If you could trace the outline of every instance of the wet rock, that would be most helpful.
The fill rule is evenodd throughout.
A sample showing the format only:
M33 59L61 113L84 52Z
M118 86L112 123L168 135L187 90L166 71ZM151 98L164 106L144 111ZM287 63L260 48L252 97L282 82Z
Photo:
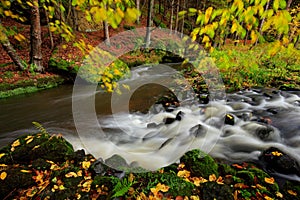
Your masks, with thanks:
M277 148L273 147L272 147L268 149L264 151L263 151L259 159L262 163L264 167L267 171L272 173L276 172L284 174L295 174L299 176L300 174L300 167L296 160Z
M226 114L225 117L224 123L230 125L232 125L232 127L235 123L235 117L231 114Z
M205 136L205 135L207 132L207 127L206 129L203 125L199 124L195 126L191 128L190 127L189 133L195 137L201 137Z
M199 177L209 178L209 175L216 174L214 175L218 176L218 166L216 162L215 162L213 158L197 149L185 153L180 159L180 162L185 163L186 166L189 171L191 172L192 176Z
M176 121L177 119L177 121L181 121L181 120L184 115L185 114L181 111L179 111L176 115L176 117L175 118L171 118L169 117L164 119L164 123L166 124L170 124Z
M234 198L231 189L228 185L223 184L219 184L215 182L208 182L201 184L200 190L201 198L201 199L210 200L233 200Z

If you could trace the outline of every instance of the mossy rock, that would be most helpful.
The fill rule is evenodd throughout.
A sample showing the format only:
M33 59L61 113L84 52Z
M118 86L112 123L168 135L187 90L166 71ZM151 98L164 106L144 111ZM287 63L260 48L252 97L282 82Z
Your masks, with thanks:
M300 200L300 183L296 181L286 181L286 182L283 187L281 192L283 195L285 200Z
M7 169L0 170L0 174L5 173L6 175L7 176L3 179L4 180L0 179L1 188L0 186L0 199L4 199L6 197L11 193L13 193L22 188L26 188L31 185L34 184L34 180L32 178L33 174L32 174L31 170L24 169L23 167L18 167L14 168L14 166L7 166ZM25 170L26 171L21 171L21 170Z
M186 153L185 155L181 157L180 162L184 163L188 170L191 172L192 176L197 177L201 177L208 178L209 176L210 175L215 174L218 178L218 165L213 158L208 155L197 149L196 149Z
M201 199L208 200L232 200L234 199L231 188L227 185L223 184L219 184L215 182L208 182L201 184L200 189Z
M33 135L28 135L22 136L15 140L14 142L0 150L0 153L5 153L0 159L0 163L11 164L31 164L32 161L39 159L50 160L56 162L64 162L66 159L74 154L73 148L71 144L61 137L57 136L50 136L49 134L40 133Z
M180 177L178 177L176 173L167 173L169 172L161 173L149 172L147 173L140 173L136 174L136 179L140 185L141 188L145 188L142 190L146 193L149 192L151 188L155 188L158 183L164 184L170 187L168 191L169 194L174 197L179 196L190 196L192 195L195 188L195 185L190 182L187 181Z

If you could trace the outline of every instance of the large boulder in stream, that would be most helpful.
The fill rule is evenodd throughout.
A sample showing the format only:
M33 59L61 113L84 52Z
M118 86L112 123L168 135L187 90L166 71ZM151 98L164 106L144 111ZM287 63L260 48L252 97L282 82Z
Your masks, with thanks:
M275 147L271 147L262 152L262 153L259 159L262 163L265 168L268 172L273 173L290 174L294 174L300 176L300 167L298 162L293 158L284 152Z

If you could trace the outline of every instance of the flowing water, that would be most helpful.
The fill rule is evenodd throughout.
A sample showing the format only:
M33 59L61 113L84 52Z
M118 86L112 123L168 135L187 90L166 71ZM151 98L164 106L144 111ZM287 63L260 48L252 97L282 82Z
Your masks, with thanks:
M122 95L115 95L108 94L98 89L93 92L82 92L88 90L89 86L82 84L77 92L73 93L73 85L67 85L29 95L0 100L0 147L4 146L21 134L36 132L31 123L33 121L40 122L50 133L60 133L72 143L75 149L84 148L98 158L107 159L116 154L121 155L131 166L140 166L147 169L155 169L175 162L181 157L183 153L191 149L199 148L214 157L234 162L258 160L261 151L271 147L276 147L285 152L300 162L300 92L284 92L272 90L247 90L227 95L221 99L213 99L207 104L200 104L195 101L195 95L187 85L181 83L176 85L176 81L172 81L177 74L169 70L162 70L158 72L149 65L132 70L132 77L120 82L120 84L129 85L132 91L129 98ZM153 104L161 93L167 95L170 91L166 88L173 88L180 102L180 106L168 112L159 104ZM79 113L82 118L77 119L75 127L72 111L72 94L73 96L73 113L76 104L84 107L91 102L95 102L95 111L94 115L97 120L97 124L84 113ZM224 124L225 116L230 112L231 123ZM171 119L170 123L165 122Z

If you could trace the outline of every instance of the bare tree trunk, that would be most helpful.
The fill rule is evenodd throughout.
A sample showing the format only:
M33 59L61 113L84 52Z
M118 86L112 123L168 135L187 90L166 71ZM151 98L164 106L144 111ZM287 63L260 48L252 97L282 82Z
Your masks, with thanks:
M136 0L136 6L137 10L140 10L140 0ZM140 22L140 16L138 16L137 19L137 24L141 23Z
M31 64L35 65L36 69L36 71L41 72L45 71L44 70L43 64L42 61L42 53L41 44L42 46L41 32L40 17L38 0L33 0L33 5L31 8L31 14L30 19L31 17L30 37L31 43L30 60L30 64Z
M185 15L183 15L182 23L181 32L181 39L183 37L184 31ZM183 0L183 10L187 9L186 8L185 4L185 0Z
M152 15L154 3L154 0L148 0L148 9L147 24L147 29L145 41L145 48L149 48L151 40L150 41L151 36L151 32L152 20Z
M173 8L174 0L171 0L171 9L170 22L170 34L172 34L173 24L173 14L174 16Z
M50 43L51 47L50 45L51 50L53 50L54 46L53 36L51 30L50 32L50 27L49 20L48 11L45 9L44 9L46 17L47 27L48 25L48 31L50 39Z
M108 47L109 46L111 45L110 41L109 30L109 26L107 20L106 20L103 22L104 26L104 33L105 43ZM105 9L107 9L106 5L105 4Z
M21 60L17 54L15 50L11 44L5 33L3 29L4 29L1 23L1 19L0 21L0 41L1 45L3 48L7 53L13 61L16 66L21 70L25 70L25 66L23 65Z
M179 15L179 10L180 0L177 1L176 14L175 28L174 30L175 32L178 31L178 24L179 20L178 17L179 19L178 13Z

